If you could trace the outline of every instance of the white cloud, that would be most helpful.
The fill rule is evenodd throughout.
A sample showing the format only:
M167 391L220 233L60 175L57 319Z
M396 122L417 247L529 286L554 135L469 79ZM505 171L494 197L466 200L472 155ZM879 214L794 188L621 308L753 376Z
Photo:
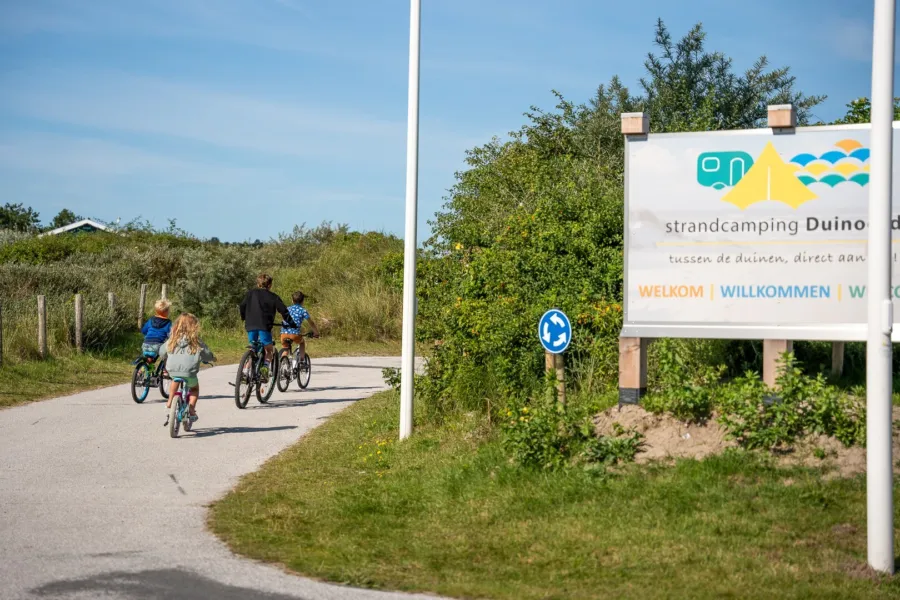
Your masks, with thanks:
M165 156L124 144L93 138L41 133L0 134L0 168L11 170L36 172L49 176L81 178L110 178L142 175L161 178L171 182L233 185L247 182L261 175L263 171L259 169L217 165Z
M137 36L213 40L280 51L318 55L368 65L372 68L393 68L400 57L368 48L363 53L349 32L343 31L338 20L321 15L322 5L315 3L304 5L298 0L155 0L151 2L136 0L30 0L26 2L7 2L0 4L0 36L17 36L38 33L73 34L128 38ZM396 48L406 48L401 42Z
M498 60L422 59L422 69L428 72L432 70L456 74L508 79L514 79L520 81L538 82L547 85L548 89L571 87L594 89L598 83L597 79L568 72L562 68L538 64L524 60L518 62Z
M362 221L384 214L384 207L402 207L402 197L369 191L365 182L348 178L335 181L331 188L307 184L294 170L283 168L242 168L169 156L122 143L93 138L43 133L4 133L0 137L0 191L36 207L44 216L65 207L104 218L131 218L141 214L163 218L182 215L195 222L200 214L210 215L193 225L197 230L217 232L217 228L247 229L242 224L222 221L223 206L233 211L248 202L286 207L290 216L315 222L332 214L355 214ZM249 228L254 238L293 226L289 217L282 224L275 211L271 221L263 220ZM180 206L178 202L188 198L190 206ZM397 190L402 190L402 182L398 181Z
M80 71L37 70L5 76L2 80L4 92L0 97L0 113L110 132L146 135L205 144L221 148L255 153L261 156L276 155L342 165L349 170L354 166L402 168L405 161L406 123L333 108L272 101L262 97L250 96L155 78L135 76L115 71ZM422 120L422 168L462 164L464 150L480 142L481 138L434 121Z
M4 93L0 98L0 107L4 112L50 121L114 131L156 135L205 143L227 148L302 157L315 156L357 156L366 151L377 152L371 158L378 161L388 151L402 151L405 124L349 112L270 101L262 98L219 91L147 77L139 77L117 72L32 71L27 74L11 75L4 78Z

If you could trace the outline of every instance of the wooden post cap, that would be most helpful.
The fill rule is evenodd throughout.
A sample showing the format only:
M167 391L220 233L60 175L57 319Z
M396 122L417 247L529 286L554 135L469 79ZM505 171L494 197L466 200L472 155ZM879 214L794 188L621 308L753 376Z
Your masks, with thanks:
M648 115L642 112L634 113L621 113L621 133L624 135L645 135L649 134L649 130L650 124Z
M797 117L796 108L791 104L784 104L782 105L770 105L767 107L768 115L768 127L775 129L780 128L792 128L796 127L797 121Z

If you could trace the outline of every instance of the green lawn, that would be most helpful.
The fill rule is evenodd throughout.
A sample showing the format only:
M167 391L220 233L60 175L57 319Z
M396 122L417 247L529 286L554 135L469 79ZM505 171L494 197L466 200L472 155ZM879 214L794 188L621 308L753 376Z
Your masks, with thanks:
M78 355L70 352L42 361L11 361L0 367L0 409L29 402L122 383L129 382L133 368L131 361L138 356L141 339L138 334L125 347L107 353ZM307 347L312 357L375 355L400 355L399 341L373 342L346 341L326 338L321 338L307 342ZM246 339L233 331L212 329L202 337L215 353L219 364L237 363L246 348Z
M510 464L495 439L473 418L441 428L424 427L408 443L396 443L398 399L390 392L360 402L336 416L242 482L211 509L209 526L239 553L280 564L305 575L357 586L429 592L464 598L900 598L900 579L875 576L865 569L865 479L824 481L815 470L779 470L757 455L736 452L704 461L683 461L674 466L629 467L616 476L596 477L580 471L551 473L522 470Z

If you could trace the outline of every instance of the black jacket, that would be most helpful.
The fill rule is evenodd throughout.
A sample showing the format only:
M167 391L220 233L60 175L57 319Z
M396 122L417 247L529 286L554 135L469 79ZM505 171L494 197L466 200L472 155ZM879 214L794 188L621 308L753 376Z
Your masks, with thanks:
M285 305L279 296L266 289L259 288L248 291L240 306L241 319L245 322L245 331L263 330L269 332L273 328L276 311L282 315L283 322L289 326L296 326Z

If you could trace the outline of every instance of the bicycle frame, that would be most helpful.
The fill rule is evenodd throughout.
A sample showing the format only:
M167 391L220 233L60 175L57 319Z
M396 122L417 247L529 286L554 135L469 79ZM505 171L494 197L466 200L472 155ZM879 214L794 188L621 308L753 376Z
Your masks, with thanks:
M257 341L251 343L249 347L253 352L251 374L253 383L258 384L260 380L260 371L264 363L265 357L265 347L261 342ZM273 359L274 357L274 351L273 353Z
M141 356L131 362L132 365L136 366L142 362L151 368L151 374L150 378L146 384L149 387L156 387L159 383L159 377L163 376L162 363L164 362L159 360L149 361L147 356Z
M178 383L178 390L171 395L170 402L170 420L169 425L171 438L177 437L179 428L183 425L185 431L191 431L190 410L190 406L189 401L191 396L190 391L185 380L181 378L173 378L173 384Z

